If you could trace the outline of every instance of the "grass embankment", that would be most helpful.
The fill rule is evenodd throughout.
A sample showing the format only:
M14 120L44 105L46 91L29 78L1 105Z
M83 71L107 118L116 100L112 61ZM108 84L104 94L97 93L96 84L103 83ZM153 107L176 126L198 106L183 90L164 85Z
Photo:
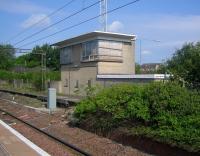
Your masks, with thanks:
M89 96L78 104L74 114L77 119L79 124L87 124L90 130L94 131L100 131L104 133L112 132L114 129L122 127L127 129L131 135L144 136L165 143L195 152L200 151L200 94L197 92L188 90L175 83L168 82L166 83L154 83L146 85L135 85L129 84L112 86L112 87L104 89L95 96Z
M10 87L13 83L14 80L23 80L24 82L23 88L21 88L22 92L23 90L27 91L31 90L40 91L42 90L42 73L40 72L28 72L20 73L8 71L2 70L0 70L0 80L5 80L10 82L10 84L6 85L2 85L2 87ZM57 81L61 79L60 76L61 76L60 71L49 71L47 72L46 73L46 80L53 80Z

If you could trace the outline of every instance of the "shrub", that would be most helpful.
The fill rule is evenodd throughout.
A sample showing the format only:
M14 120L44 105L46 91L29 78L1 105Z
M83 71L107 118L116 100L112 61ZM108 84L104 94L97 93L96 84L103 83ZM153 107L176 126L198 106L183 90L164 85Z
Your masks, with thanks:
M178 84L169 82L171 83L154 83L146 86L145 92L144 93L144 97L148 104L149 104L151 119L153 121L157 121L157 119L161 116L167 116L165 117L171 116L175 116L179 118L186 116L186 115L197 114L200 108L200 97L198 93L194 91L190 91L185 88L179 86Z
M135 85L131 84L115 85L109 88L104 89L93 97L89 97L80 102L76 107L74 114L79 120L80 123L85 123L90 122L90 128L96 130L110 131L114 128L122 126L128 127L133 129L137 135L145 135L164 142L175 144L184 148L189 148L191 150L200 150L200 95L198 92L189 90L180 86L176 83L169 82L163 83L159 82L145 85ZM143 130L139 131L141 126Z
M144 91L143 86L132 85L128 84L125 84L121 85L116 85L109 88L104 89L97 94L97 95L93 97L89 96L88 98L84 100L79 103L75 110L75 116L79 118L81 120L88 119L86 118L92 114L92 115L96 116L96 121L94 121L93 126L96 127L103 126L100 128L105 128L107 127L103 124L109 125L113 125L111 126L115 127L121 124L119 123L124 123L124 121L131 121L137 119L141 121L148 121L149 115L149 111L147 106L145 102L142 98L143 94ZM109 129L113 128L109 126Z

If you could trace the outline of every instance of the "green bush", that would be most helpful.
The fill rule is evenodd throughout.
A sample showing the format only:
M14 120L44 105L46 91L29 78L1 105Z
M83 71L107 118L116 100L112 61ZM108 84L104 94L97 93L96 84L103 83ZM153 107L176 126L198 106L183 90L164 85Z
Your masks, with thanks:
M178 146L192 150L199 150L200 148L200 96L198 92L188 90L180 86L176 83L169 82L163 83L159 82L145 85L135 85L131 84L115 85L109 88L104 89L95 96L86 98L77 105L74 114L79 120L79 124L90 122L91 129L107 132L115 128L123 126L133 129L131 131L138 135L144 135L160 141L175 144Z
M116 85L109 88L104 89L97 94L96 96L87 98L79 103L78 107L76 107L75 115L79 117L79 115L83 115L84 116L88 114L86 113L91 113L91 111L95 109L96 110L104 112L111 114L114 119L122 120L127 119L136 119L134 118L140 119L146 121L148 121L149 117L150 117L147 103L143 100L144 92L145 87L141 85L137 86L139 85L122 84L124 85ZM92 110L89 109L91 108Z
M180 118L190 115L198 114L200 110L200 97L198 93L194 91L190 91L185 88L181 87L175 83L155 83L147 86L144 93L144 97L148 104L149 104L151 119L152 121L159 122L159 118L165 116L166 116L167 119L169 116L174 116Z

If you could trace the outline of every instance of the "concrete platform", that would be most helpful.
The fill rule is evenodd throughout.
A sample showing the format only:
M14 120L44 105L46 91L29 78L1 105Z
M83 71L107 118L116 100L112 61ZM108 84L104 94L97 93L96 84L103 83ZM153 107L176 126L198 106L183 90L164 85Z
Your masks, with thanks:
M9 126L4 122L1 119L0 122L0 156L50 156L48 153L43 150L26 138L19 133L15 130Z

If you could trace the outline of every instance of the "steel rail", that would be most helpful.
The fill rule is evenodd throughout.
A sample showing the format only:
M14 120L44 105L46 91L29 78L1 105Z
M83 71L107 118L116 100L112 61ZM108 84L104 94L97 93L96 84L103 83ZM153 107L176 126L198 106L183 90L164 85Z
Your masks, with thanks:
M9 112L1 108L0 107L0 111L5 113L10 116L23 123L26 125L27 125L35 130L36 130L41 133L58 142L59 143L60 143L74 150L74 151L79 153L85 156L92 156L92 155L85 151L84 151L81 149L77 147L76 146L69 143L64 140L52 135L49 133L44 131L29 123L21 119Z

